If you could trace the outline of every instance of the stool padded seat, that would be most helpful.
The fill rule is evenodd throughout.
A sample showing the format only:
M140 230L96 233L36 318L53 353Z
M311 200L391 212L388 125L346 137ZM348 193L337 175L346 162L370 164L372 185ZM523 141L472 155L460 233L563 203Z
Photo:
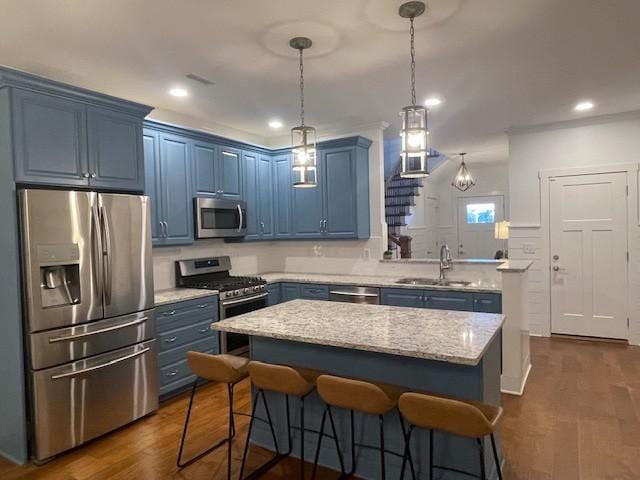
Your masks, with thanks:
M316 380L323 372L311 369L272 364L256 361L250 361L248 367L249 373L252 381L255 386L261 389L299 397L309 394L316 387Z
M446 397L413 392L403 393L399 400L399 409L405 419L417 427L442 431L457 435L473 438L481 438L491 434L495 431L502 413L502 408L498 406L493 406L476 401L462 400Z
M327 375L322 375L317 380L317 390L323 401L329 405L375 415L383 415L397 406L399 398L407 390L401 387L384 383Z
M188 364L193 373L202 378L212 381L230 384L234 384L249 376L248 365L249 361L247 358L226 354L214 355L200 352L190 351L187 354Z

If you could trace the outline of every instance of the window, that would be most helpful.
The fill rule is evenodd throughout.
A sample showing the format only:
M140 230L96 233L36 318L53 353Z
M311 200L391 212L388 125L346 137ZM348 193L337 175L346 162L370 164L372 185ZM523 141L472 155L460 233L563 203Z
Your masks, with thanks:
M467 204L466 208L467 224L480 224L495 223L495 203L478 203L476 204Z

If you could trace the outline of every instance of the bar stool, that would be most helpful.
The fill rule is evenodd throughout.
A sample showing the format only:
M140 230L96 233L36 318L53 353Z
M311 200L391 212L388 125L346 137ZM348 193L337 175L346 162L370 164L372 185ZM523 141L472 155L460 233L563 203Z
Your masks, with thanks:
M187 353L187 360L191 370L197 377L193 384L178 455L177 466L182 469L215 450L227 442L227 480L231 479L231 442L235 434L235 428L233 404L234 387L239 382L249 376L247 366L250 360L240 357L226 354L214 355L199 352L191 351ZM186 461L181 460L192 408L198 383L201 378L214 382L224 383L227 385L229 414L228 435L208 449Z
M259 396L262 400L270 430L276 452L273 458L262 465L252 473L245 480L257 478L267 471L291 453L292 449L289 396L300 398L300 478L304 480L304 434L305 430L304 417L305 398L316 388L316 380L322 372L316 370L279 365L269 364L257 361L251 361L248 366L249 375L253 384L257 388L254 396L251 416L240 470L239 479L243 480L243 474L249 446L254 420L263 420L256 417L256 410ZM272 419L264 391L280 393L285 395L288 447L286 452L280 453Z
M326 405L321 422L320 433L315 455L312 479L315 478L324 430L326 418L328 416L337 452L342 474L339 478L346 478L352 475L356 471L355 450L356 445L365 448L377 448L369 445L355 444L354 421L354 411L365 414L378 416L379 424L379 445L381 477L384 480L386 476L385 459L385 453L391 453L404 458L402 454L385 450L384 441L384 421L383 416L392 410L397 408L399 398L406 390L397 386L381 383L359 380L328 375L321 375L317 380L317 392ZM350 418L351 446L351 470L345 473L344 462L339 443L332 411L332 407L349 410ZM407 434L402 416L397 413L405 440ZM409 459L411 469L413 473L413 462Z
M434 469L445 470L456 472L486 480L486 471L484 457L484 447L482 439L486 436L490 436L494 458L499 479L503 479L495 441L494 434L502 414L502 408L485 404L480 402L458 400L450 398L417 393L404 393L399 400L399 409L402 415L410 424L409 430L406 438L405 455L401 472L401 480L404 475L405 466L410 452L410 440L414 427L428 429L430 433L429 462L430 479L432 479ZM433 460L433 452L434 430L440 431L464 437L476 439L479 451L481 476L449 467L434 465Z

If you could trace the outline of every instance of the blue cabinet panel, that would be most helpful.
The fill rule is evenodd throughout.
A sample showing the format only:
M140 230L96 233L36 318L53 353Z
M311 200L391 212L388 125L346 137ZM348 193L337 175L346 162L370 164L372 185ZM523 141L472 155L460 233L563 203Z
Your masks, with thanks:
M291 156L287 154L275 156L273 160L274 188L274 211L275 219L274 234L275 238L291 238L292 234L292 189Z
M274 217L273 206L274 202L273 187L272 162L271 157L261 155L258 159L258 182L257 189L258 193L259 215L259 220L258 225L261 238L266 239L273 238L274 230Z
M356 205L357 197L354 190L356 184L355 177L354 148L330 149L321 153L324 176L322 183L324 187L324 202L325 218L324 233L327 237L340 238L354 238L357 232Z
M419 308L425 306L423 298L423 290L409 289L383 288L381 291L381 304L404 307L414 307Z
M196 196L216 196L216 178L214 169L216 161L217 147L212 144L198 141L193 144L193 160L194 192Z
M181 137L161 132L160 137L161 191L163 216L165 224L164 244L180 244L193 242L193 203L191 189L191 170L189 146L188 141Z
M219 147L218 158L216 164L216 175L219 194L223 197L234 199L240 199L242 196L241 174L242 170L241 165L241 151L237 149L224 147Z
M245 194L244 198L247 206L246 213L247 232L245 240L256 240L260 238L259 219L259 209L260 207L258 199L258 166L258 154L246 150L243 154L244 188Z
M30 183L41 183L55 185L80 186L87 185L89 173L87 159L86 106L82 103L48 95L15 89L12 96L14 156L15 160L15 177L17 182Z
M158 133L152 130L144 129L143 136L144 165L145 179L145 188L144 192L150 199L151 221L152 240L154 245L160 243L162 234L161 215L160 188L160 179L158 174L160 170L159 161L159 152Z
M424 290L425 302L425 307L433 309L453 310L462 311L473 311L473 293L469 292L443 291L444 290Z
M293 188L292 201L293 229L292 233L294 238L319 238L322 236L324 215L323 212L323 191L321 183L315 187L311 188ZM324 174L321 166L323 162L318 162L317 167L317 173L319 182L321 182Z
M495 293L473 293L474 299L474 311L478 312L491 313L502 313L502 295Z
M98 188L111 188L121 190L143 191L144 187L142 132L142 122L138 117L104 108L89 106L87 110L88 134L89 170L90 174L89 185Z
M296 299L299 299L301 294L300 289L300 285L293 283L281 283L281 302L284 302Z
M310 300L328 300L329 296L329 289L328 285L324 284L300 284L300 298Z
M274 284L267 284L268 295L269 293L268 302L269 306L275 305L281 303L281 286L279 282Z

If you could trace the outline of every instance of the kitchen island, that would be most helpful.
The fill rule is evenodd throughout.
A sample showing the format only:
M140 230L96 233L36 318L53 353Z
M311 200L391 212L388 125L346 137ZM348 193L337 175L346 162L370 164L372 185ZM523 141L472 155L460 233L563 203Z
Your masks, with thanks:
M250 335L250 354L252 359L266 362L318 369L332 374L395 384L414 391L430 392L499 405L501 360L500 334L504 315L302 300L295 300L212 324L212 328L223 331ZM473 472L479 472L476 441L435 433L435 463ZM379 479L378 450L360 448L357 454L357 477ZM385 418L385 445L388 450L402 453L404 444L397 413L391 412ZM283 449L287 446L284 400L281 395L268 394L270 409L275 420L279 444ZM377 419L356 414L356 442L377 446ZM428 433L418 430L411 441L417 471L424 475L428 468ZM318 430L324 405L314 392L307 400L305 407L305 423L308 429ZM349 425L347 412L339 411L336 420L343 453L349 458ZM268 427L256 421L251 438L252 443L274 450ZM338 471L338 460L332 441L324 441L319 463ZM401 458L387 454L387 478L399 478ZM306 460L311 461L318 435L307 433L305 437ZM485 449L489 478L496 477L489 449ZM299 433L293 431L293 455L299 452ZM466 478L457 474L441 471L440 479ZM292 404L292 425L299 425L295 400ZM265 418L260 404L257 415Z

